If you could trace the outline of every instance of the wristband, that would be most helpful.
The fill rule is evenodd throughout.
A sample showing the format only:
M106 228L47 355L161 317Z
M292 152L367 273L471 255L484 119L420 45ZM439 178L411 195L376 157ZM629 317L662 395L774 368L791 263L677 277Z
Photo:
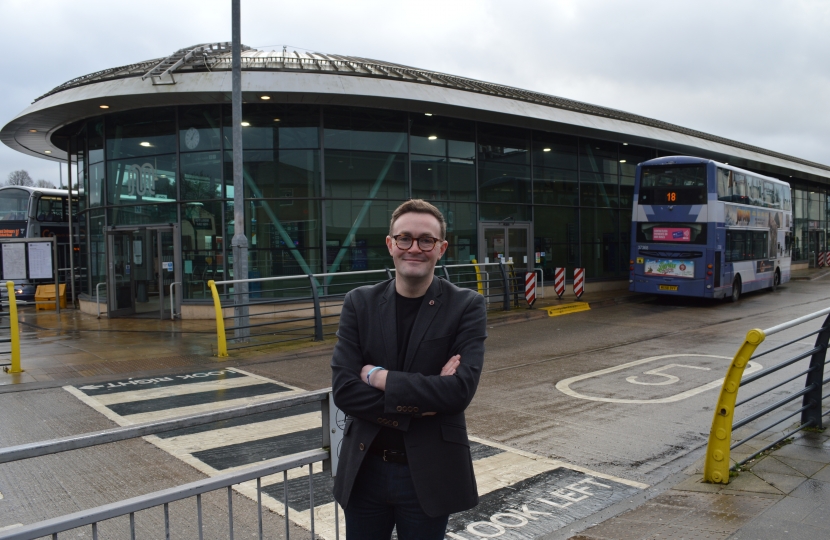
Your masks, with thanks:
M371 376L375 371L380 370L385 370L385 368L381 366L377 366L373 368L367 373L367 382L371 387L370 378Z

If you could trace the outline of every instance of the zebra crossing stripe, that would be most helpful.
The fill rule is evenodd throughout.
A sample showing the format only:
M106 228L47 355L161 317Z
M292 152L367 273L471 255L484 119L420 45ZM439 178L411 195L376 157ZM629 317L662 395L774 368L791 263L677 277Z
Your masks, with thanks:
M648 486L616 478L531 454L476 437L470 437L470 447L481 503L476 509L453 515L446 537L465 540L495 534L502 538L527 538L558 529L588 512L593 512ZM245 404L300 393L304 390L235 368L150 379L133 379L80 387L66 386L65 390L119 425L125 425ZM318 447L322 441L320 404L314 403L143 437L146 441L208 476L239 470L253 463L264 463L282 456ZM310 530L309 468L286 471L287 484L282 473L261 479L263 506L281 516L285 513L283 494L288 491L289 519L299 526ZM321 462L311 467L314 498L315 531L324 539L334 539L334 518L333 481L330 471L323 471ZM253 501L257 500L256 481L235 485L234 490ZM342 510L339 514L342 539L345 526ZM591 485L591 480L607 487Z

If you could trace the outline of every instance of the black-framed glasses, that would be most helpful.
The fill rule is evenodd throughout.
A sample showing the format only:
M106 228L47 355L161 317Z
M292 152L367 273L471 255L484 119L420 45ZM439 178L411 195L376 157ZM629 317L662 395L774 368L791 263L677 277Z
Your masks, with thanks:
M432 251L435 247L437 243L441 241L439 238L424 236L417 239L418 246L421 251L426 252ZM404 250L409 250L413 244L413 237L406 235L396 235L391 237L399 249Z

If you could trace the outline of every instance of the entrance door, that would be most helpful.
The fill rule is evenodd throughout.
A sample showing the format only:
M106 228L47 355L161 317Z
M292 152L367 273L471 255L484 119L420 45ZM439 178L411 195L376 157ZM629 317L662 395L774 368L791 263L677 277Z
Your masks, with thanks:
M813 267L817 266L817 261L818 253L825 251L824 231L820 230L810 230L808 236L808 246L807 246L809 262L809 266Z
M170 226L161 228L143 228L108 232L110 262L108 279L109 317L140 316L165 319L170 316L170 305L166 293L174 281L181 271L178 265L174 265L178 244L175 228Z
M532 257L530 251L530 224L515 224L507 226L500 224L485 224L481 225L479 233L479 262L497 262L501 259L507 261L512 259L517 270L523 270L532 268Z

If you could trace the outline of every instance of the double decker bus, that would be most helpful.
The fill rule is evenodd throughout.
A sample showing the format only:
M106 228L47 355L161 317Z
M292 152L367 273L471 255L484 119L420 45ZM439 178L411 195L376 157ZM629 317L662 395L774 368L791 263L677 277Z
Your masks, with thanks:
M637 165L632 223L629 290L644 293L738 300L743 293L766 288L773 289L790 279L792 236L792 202L790 186L785 182L707 159L682 156L674 156L650 160Z
M0 238L40 238L53 236L57 238L58 268L69 269L69 257L68 190L63 190L31 187L27 186L2 186L0 190ZM23 300L31 300L34 296L36 283L30 283L24 280L15 280L16 292ZM78 225L76 220L74 234L75 262L76 266L80 264L78 236ZM78 202L77 193L73 193L72 205L73 213L77 214ZM67 281L69 274L61 276L61 281Z

